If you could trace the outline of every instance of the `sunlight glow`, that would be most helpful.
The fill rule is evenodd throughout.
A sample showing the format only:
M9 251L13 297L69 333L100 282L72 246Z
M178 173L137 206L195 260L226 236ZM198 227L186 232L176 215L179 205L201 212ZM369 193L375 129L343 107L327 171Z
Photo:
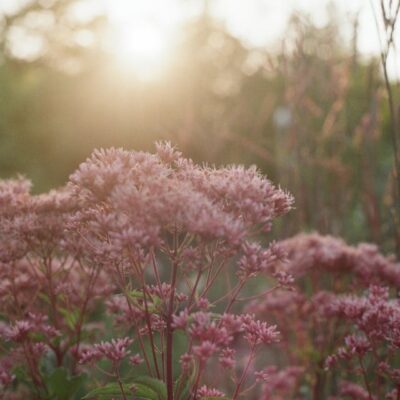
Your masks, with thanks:
M151 25L143 25L131 26L127 25L119 28L116 33L113 49L115 53L118 62L122 64L125 68L132 68L138 77L143 80L152 80L159 76L163 71L166 65L172 50L170 47L169 38L164 35L161 29Z
M172 59L180 25L188 17L188 10L178 1L170 1L167 8L164 0L141 1L114 0L105 3L107 13L111 26L110 43L109 47L111 52L115 54L116 60L126 71L130 71L139 79L148 81L156 79L164 73Z
M114 55L117 62L125 70L143 80L153 80L160 77L174 58L174 50L178 36L179 30L183 23L192 17L201 13L203 3L199 1L179 0L98 0L103 2L111 27L110 43L109 48ZM210 12L226 26L229 31L236 35L248 45L264 47L274 43L282 37L288 18L294 10L302 10L307 12L322 26L327 19L326 6L332 0L288 0L284 2L276 2L269 0L250 0L246 2L242 0L214 0L208 3ZM366 0L354 0L350 3L346 0L335 0L334 2L342 13L348 17L359 15L360 19L359 48L362 54L375 54L380 50L369 4ZM347 37L352 36L350 30Z
M380 54L380 46L374 20L371 4L379 5L379 1L357 0L287 0L283 1L265 0L209 0L208 3L199 0L83 0L74 4L75 11L74 17L84 21L94 15L106 15L110 25L107 48L115 57L118 63L144 79L155 79L168 65L173 58L173 52L182 23L201 13L204 5L208 4L210 13L221 22L229 31L251 47L265 47L271 45L284 36L287 20L293 11L300 10L309 14L317 24L322 25L326 22L328 15L326 6L331 3L335 4L342 15L347 17L347 39L351 40L352 26L348 22L359 16L359 28L358 41L360 53L367 56ZM43 42L29 32L25 27L10 32L9 45L12 55L24 59L35 59L43 50ZM2 13L12 15L19 9L30 4L33 0L0 0L0 26ZM94 39L87 35L78 38L83 46ZM400 59L398 56L393 69L397 72L390 74L398 77ZM52 4L53 0L39 0L45 9L47 3ZM35 19L32 24L37 28Z

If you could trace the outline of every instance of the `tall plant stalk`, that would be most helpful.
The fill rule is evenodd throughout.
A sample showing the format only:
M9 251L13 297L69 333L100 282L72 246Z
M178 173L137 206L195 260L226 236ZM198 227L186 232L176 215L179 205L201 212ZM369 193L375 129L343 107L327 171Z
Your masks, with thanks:
M375 21L381 49L380 56L386 92L388 100L390 124L390 131L392 143L394 159L394 172L393 170L394 185L393 196L395 205L392 211L393 215L396 241L396 249L398 256L400 253L400 230L399 226L400 218L400 159L399 144L400 140L399 129L399 123L398 119L400 110L399 106L396 102L392 84L388 69L388 62L390 52L395 50L395 41L394 36L397 25L397 22L400 10L400 0L386 2L383 0L379 0L380 16L374 6L372 0L369 0L372 8ZM381 37L380 21L383 26L383 32L384 38Z

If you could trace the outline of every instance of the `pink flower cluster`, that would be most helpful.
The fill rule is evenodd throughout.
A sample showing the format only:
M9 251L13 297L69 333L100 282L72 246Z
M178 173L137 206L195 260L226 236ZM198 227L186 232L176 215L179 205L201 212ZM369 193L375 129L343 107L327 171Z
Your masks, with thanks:
M31 195L29 182L22 178L0 182L0 395L4 399L54 398L52 379L64 376L66 388L82 379L81 387L73 393L100 394L103 389L117 398L128 399L134 389L137 396L175 400L201 400L212 398L279 400L296 399L337 399L396 400L400 399L400 366L397 353L400 347L400 265L391 257L384 257L374 245L349 246L341 239L315 234L301 235L279 242L268 242L267 237L274 219L291 210L293 198L274 185L254 168L197 166L168 143L157 144L155 154L114 149L96 151L71 176L65 187L47 194Z
M80 349L78 357L81 364L87 363L98 360L104 357L114 363L118 363L128 356L129 352L128 347L132 344L133 340L128 337L124 337L126 338L113 339L109 342L102 342L98 344L94 344L93 346L88 346L82 349Z
M363 285L365 288L374 283L392 286L400 288L400 267L393 257L386 257L381 254L377 246L372 244L362 243L355 247L348 245L341 239L330 236L323 236L315 233L313 234L301 234L289 239L283 241L279 243L287 254L289 262L285 264L285 269L295 277L300 277L306 275L317 276L325 272L333 275L337 274L341 276L349 275L351 279L356 279L357 285Z
M285 253L279 244L265 244L273 220L291 210L293 199L289 194L276 187L255 168L198 166L167 143L159 143L154 154L117 149L97 150L71 176L65 187L47 194L31 195L29 182L21 178L0 183L0 312L4 319L0 326L0 383L5 396L26 398L26 391L35 389L34 397L42 398L52 391L50 383L54 374L67 374L66 380L72 381L85 371L90 378L80 390L98 389L98 372L94 373L93 366L104 372L104 382L110 379L116 384L122 398L127 398L126 387L150 391L162 387L168 400L231 396L234 400L241 396L259 396L261 388L251 371L265 361L268 348L281 339L277 327L243 312L243 292L259 286L262 280L271 291L291 285L294 279L283 267ZM141 382L131 381L127 368L147 375ZM217 381L209 371L218 365L226 368Z
M278 326L283 337L279 345L285 351L287 368L302 368L304 373L298 386L291 386L299 394L300 387L311 399L327 398L371 399L397 398L400 382L400 367L397 357L400 341L400 303L397 297L400 279L400 265L392 258L381 255L375 245L363 244L353 247L334 237L315 234L302 235L278 243L287 253L287 261L282 265L283 270L296 278L292 291L276 290L263 300L255 300L246 307L260 317Z

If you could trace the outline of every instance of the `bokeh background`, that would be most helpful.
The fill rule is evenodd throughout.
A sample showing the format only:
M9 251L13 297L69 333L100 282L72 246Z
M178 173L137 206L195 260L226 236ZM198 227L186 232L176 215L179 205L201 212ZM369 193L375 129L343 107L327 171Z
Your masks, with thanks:
M315 0L35 0L0 0L0 177L7 178L22 174L33 180L35 193L65 184L69 174L96 148L114 146L151 151L155 140L170 140L196 162L255 164L274 181L294 194L297 208L277 227L277 236L286 237L301 231L314 230L341 236L350 242L374 241L388 251L399 251L398 212L396 201L391 123L385 85L379 56L385 24L379 19L380 0L331 1ZM388 71L394 98L398 94L396 50L388 58Z

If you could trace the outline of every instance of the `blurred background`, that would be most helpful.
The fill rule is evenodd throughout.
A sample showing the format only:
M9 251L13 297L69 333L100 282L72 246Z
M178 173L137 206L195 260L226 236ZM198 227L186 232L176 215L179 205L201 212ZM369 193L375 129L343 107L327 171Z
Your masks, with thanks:
M245 0L0 0L0 177L7 178L22 174L33 180L35 193L65 184L70 173L97 147L122 146L128 149L152 150L154 140L169 139L196 162L255 164L276 183L294 194L297 208L276 228L282 238L307 229L340 235L350 242L373 241L389 251L399 251L398 213L392 132L397 134L388 105L387 83L382 72L380 52L396 41L396 30L388 40L386 35L398 12L396 1L386 1L387 15L382 15L384 1L374 0ZM398 89L398 59L394 48L386 59L386 70L395 108Z

